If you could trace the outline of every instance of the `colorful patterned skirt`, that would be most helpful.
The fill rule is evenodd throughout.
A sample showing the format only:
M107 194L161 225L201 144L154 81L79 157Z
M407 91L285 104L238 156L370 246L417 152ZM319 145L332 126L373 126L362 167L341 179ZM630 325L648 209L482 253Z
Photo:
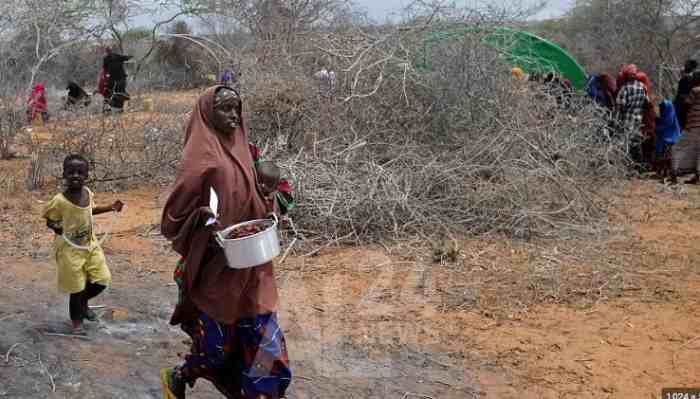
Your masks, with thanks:
M212 319L202 312L197 319L181 324L181 328L192 338L191 353L185 356L185 362L179 368L185 381L192 387L198 378L204 378L212 382L220 392L230 399L275 399L282 398L291 382L291 375L285 339L275 313L260 315L254 318L242 319L233 324L223 324ZM179 271L184 271L185 266L183 262L178 264Z

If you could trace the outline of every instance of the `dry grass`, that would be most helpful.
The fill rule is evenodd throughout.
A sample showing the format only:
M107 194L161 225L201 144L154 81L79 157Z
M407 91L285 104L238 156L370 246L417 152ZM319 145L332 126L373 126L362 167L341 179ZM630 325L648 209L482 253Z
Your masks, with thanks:
M83 118L59 120L21 135L18 141L33 153L41 154L42 162L46 163L45 169L47 174L59 179L61 174L61 163L66 154L79 153L86 155L91 162L91 185L102 187L146 182L167 183L173 176L178 163L183 137L182 130L187 114L183 112L171 114L157 113L134 112L121 115L92 115Z

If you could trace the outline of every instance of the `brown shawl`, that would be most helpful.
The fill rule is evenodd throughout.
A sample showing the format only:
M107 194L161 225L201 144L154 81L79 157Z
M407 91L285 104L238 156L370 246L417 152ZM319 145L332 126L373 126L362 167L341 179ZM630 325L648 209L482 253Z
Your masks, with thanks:
M265 203L258 189L252 156L249 150L247 132L244 124L228 137L214 130L211 125L215 92L219 85L207 90L199 99L194 108L187 127L182 158L178 175L163 212L161 226L162 234L172 241L174 250L184 257L186 265L183 288L184 299L176 308L171 319L171 324L176 324L196 318L200 310L219 322L230 324L242 318L276 311L278 298L272 263L248 269L235 270L226 267L223 253L216 245L212 245L211 234L202 228L203 220L202 208L208 206L210 187L214 187L219 199L218 211L220 223L224 226L263 217L265 213ZM242 122L242 113L239 108L238 112Z

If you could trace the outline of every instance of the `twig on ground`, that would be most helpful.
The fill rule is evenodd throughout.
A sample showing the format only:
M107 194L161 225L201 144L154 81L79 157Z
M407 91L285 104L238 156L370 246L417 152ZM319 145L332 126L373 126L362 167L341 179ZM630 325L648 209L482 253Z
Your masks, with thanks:
M674 367L674 371L676 368L676 360L678 355L681 351L682 350L687 347L691 344L699 339L700 339L700 335L689 340L684 344L679 347L674 353L672 359L672 363Z
M18 346L23 344L21 343L16 343L12 345L6 353L5 356L5 362L8 363L9 363L9 358L11 354L11 352Z
M74 334L70 334L54 333L47 332L43 334L49 336L65 337L81 339L86 340L91 340L91 338L87 336Z
M336 239L332 240L308 253L307 253L301 256L304 257L308 257L312 256L316 254L322 250L334 244L336 244L350 237L356 233L352 232Z
M406 399L409 397L416 397L424 399L435 399L432 397L427 395L410 392L405 392L405 393L402 398L402 399Z
M283 264L293 247L298 240L298 239L296 236L289 245L287 249L285 251L282 257L278 263L279 264Z
M25 312L16 312L18 313L13 313L0 317L0 321L2 321L9 318L23 314Z
M41 359L41 355L39 352L38 357L38 361L40 364L42 368L48 376L51 384L52 389L52 393L56 391L56 387L53 375L51 374L46 366L42 361Z

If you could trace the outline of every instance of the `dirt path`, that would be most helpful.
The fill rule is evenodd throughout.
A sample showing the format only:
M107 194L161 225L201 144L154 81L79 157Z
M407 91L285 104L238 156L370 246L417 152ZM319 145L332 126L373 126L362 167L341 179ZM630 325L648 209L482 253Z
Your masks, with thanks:
M517 244L491 238L462 242L462 259L456 264L435 264L385 248L326 249L319 256L291 257L277 271L283 303L279 316L286 333L296 378L289 398L524 398L656 398L664 386L700 386L700 333L698 252L698 191L680 195L660 190L653 182L634 185L621 200L613 221L626 224L626 231L589 247L607 250L602 258L567 250L564 243ZM104 246L114 277L114 286L96 302L105 306L101 322L90 325L89 340L46 335L46 331L65 332L67 299L56 291L48 234L36 218L45 195L21 196L0 200L0 327L0 398L160 398L158 368L178 362L177 354L186 352L185 335L166 323L177 293L169 278L176 258L154 228L158 221L163 191L151 188L120 194L129 207L114 226L115 236ZM221 397L204 381L188 397L215 398ZM115 197L111 194L99 194L100 203ZM99 221L108 225L108 215Z

